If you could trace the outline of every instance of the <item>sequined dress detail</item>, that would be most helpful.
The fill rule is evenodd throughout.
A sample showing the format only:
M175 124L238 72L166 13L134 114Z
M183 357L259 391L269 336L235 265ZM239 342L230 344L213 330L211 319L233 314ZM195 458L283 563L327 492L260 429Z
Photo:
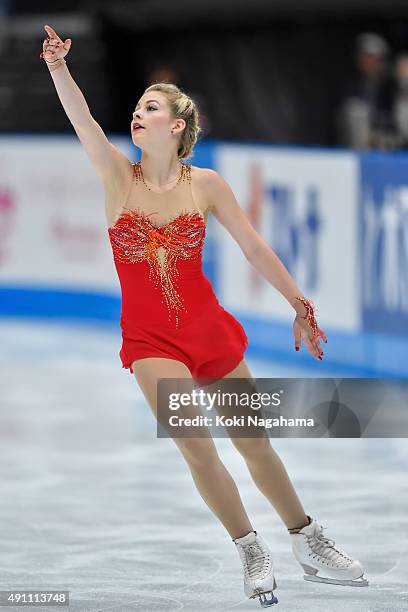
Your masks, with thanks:
M147 187L139 162L134 164L131 183L123 205L118 212L118 218L108 232L122 293L121 323L123 342L120 354L124 367L132 369L134 359L152 356L172 357L184 362L194 375L213 376L227 372L240 360L247 345L247 337L240 323L221 306L209 280L202 270L202 257L206 231L206 218L194 200L191 183L191 164L180 163L180 172L176 184L166 192L158 193Z
M135 264L146 260L150 265L149 278L161 291L168 310L170 321L173 314L176 327L179 323L179 313L186 308L178 287L177 281L179 273L176 263L179 258L186 260L200 257L202 251L205 235L205 222L202 214L197 211L193 212L181 212L174 218L162 226L155 225L149 218L155 212L147 213L139 209L125 209L114 226L109 231L114 256L120 263ZM191 183L191 165L183 164L179 181L187 180ZM140 172L140 164L135 165L135 176L137 181L142 180Z

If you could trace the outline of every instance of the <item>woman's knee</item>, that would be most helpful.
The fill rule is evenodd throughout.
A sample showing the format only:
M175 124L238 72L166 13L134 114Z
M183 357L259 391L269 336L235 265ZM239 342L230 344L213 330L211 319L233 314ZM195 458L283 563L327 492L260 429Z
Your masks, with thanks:
M203 467L208 468L213 463L220 460L219 459L218 453L212 438L193 438L186 437L184 438L174 438L174 440L189 465L196 468Z
M255 460L264 458L265 456L272 448L268 437L240 438L233 438L232 436L231 440L238 451L245 459L250 460Z

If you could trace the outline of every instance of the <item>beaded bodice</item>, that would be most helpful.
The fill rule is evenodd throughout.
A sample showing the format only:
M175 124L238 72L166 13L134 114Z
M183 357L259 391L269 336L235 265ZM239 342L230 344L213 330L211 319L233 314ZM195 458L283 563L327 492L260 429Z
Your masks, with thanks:
M200 258L204 244L206 224L202 213L198 209L188 210L188 201L194 203L191 192L191 165L182 164L179 179L175 187L168 192L160 194L155 193L146 195L149 191L143 179L140 163L134 165L133 182L139 183L139 190L135 188L132 192L140 195L151 204L163 210L171 210L176 205L185 204L184 208L175 214L163 224L156 223L150 217L155 214L159 214L161 210L147 212L139 207L123 207L118 220L108 231L115 262L131 265L147 261L150 267L149 278L161 291L168 310L169 320L173 314L178 327L179 313L185 309L177 281L179 274L177 263L178 259L187 260ZM188 182L187 188L182 189L181 184L186 178ZM158 200L153 196L161 196Z

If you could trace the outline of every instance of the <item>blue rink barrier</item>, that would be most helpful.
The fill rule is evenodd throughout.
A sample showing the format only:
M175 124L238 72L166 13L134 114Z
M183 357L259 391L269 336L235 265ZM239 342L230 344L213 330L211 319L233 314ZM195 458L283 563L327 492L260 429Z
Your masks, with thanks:
M0 316L5 317L22 317L65 320L96 320L119 322L121 306L120 298L106 294L77 291L70 289L65 290L50 288L0 286Z
M407 357L408 353L408 340L383 333L365 332L350 334L325 329L329 339L326 345L323 341L324 360L318 363L303 346L300 353L295 352L292 326L278 321L264 320L232 312L243 325L249 339L248 355L257 358L306 367L317 376L332 369L338 371L340 367L346 376L373 377L408 377ZM112 329L119 331L119 325L121 302L119 297L105 294L43 288L19 288L2 286L0 290L0 315L4 318L20 317L58 321L95 323L104 322L112 324Z
M312 375L319 377L323 372L330 373L331 369L337 372L341 369L345 376L358 377L391 377L404 378L408 377L407 357L408 353L408 340L381 333L370 332L346 333L331 329L325 325L325 331L328 337L327 344L321 341L324 356L322 361L317 361L303 345L300 352L295 352L292 324L288 325L278 321L265 320L263 321L239 314L238 318L244 327L249 339L248 355L262 359L268 359L293 366L307 367ZM273 376L273 367L271 367L271 376Z

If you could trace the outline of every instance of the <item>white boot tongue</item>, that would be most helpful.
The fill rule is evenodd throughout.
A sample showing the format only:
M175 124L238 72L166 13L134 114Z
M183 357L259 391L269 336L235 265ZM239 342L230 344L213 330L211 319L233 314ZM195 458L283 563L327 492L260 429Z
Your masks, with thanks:
M256 541L256 535L253 531L240 538L235 539L235 542L241 544L241 545L245 545L253 543Z

